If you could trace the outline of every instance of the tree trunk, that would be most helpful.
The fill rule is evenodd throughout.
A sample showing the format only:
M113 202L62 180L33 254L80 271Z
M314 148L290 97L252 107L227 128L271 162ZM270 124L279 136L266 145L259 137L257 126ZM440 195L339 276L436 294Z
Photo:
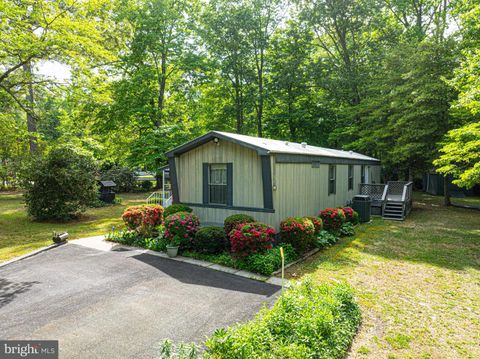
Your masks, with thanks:
M36 121L35 117L33 116L34 100L34 94L33 85L31 81L32 79L32 74L31 61L23 65L23 70L27 73L29 80L27 87L27 93L26 97L27 103L27 107L28 111L26 113L27 127L27 131L31 134L29 142L30 149L30 153L36 153L38 148L37 147L36 139L34 135L37 132Z
M449 194L448 183L448 177L446 176L443 177L444 189L444 206L449 206L451 205L450 192Z
M258 97L257 120L257 129L258 137L262 137L262 122L264 102L263 85L263 74L264 60L264 56L263 49L260 50L260 54L259 65L257 66L258 86Z
M235 89L235 100L236 122L236 132L240 134L241 134L243 129L243 115L242 102L241 97L242 97L240 85L240 81L238 75L235 75L235 81L234 85Z
M167 61L165 53L162 53L161 58L161 77L159 80L159 91L157 103L157 110L156 127L158 128L161 126L163 118L164 102L165 92L166 86L167 66L166 61Z

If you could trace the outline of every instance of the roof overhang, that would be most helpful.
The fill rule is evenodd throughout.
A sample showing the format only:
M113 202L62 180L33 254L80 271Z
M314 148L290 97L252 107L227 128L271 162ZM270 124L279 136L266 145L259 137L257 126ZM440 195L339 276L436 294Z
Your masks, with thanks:
M165 153L165 155L169 158L177 156L187 152L195 148L214 140L216 138L227 141L235 143L241 146L249 148L256 151L260 155L268 155L269 151L264 148L243 142L229 137L215 131L212 131L202 136L198 137L193 140L175 148Z
M165 153L168 158L173 158L216 139L232 142L246 148L249 148L257 152L257 154L261 156L270 155L275 155L276 162L281 163L310 163L315 162L337 164L352 164L379 165L381 164L380 160L365 156L367 158L350 158L347 156L331 156L308 154L302 154L278 152L273 150L252 144L223 134L216 131L211 131L206 134L196 138Z

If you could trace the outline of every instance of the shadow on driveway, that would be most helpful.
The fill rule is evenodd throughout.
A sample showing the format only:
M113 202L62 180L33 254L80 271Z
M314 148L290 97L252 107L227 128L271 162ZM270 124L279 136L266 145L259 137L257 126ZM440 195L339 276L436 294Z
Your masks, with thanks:
M206 286L261 295L269 297L278 292L280 287L272 284L261 282L206 268L190 264L166 259L146 253L132 256L130 258L136 259L161 271L171 277L183 283L197 285Z
M37 281L14 282L0 277L0 308L14 300L16 296L29 290L33 285L41 283Z

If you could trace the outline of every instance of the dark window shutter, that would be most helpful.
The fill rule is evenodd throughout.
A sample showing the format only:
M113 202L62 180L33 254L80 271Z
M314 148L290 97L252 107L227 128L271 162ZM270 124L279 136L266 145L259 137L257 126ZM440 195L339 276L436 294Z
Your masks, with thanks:
M208 180L209 164L207 163L203 163L203 204L208 204L209 202L209 193Z
M227 163L227 206L233 206L233 163Z

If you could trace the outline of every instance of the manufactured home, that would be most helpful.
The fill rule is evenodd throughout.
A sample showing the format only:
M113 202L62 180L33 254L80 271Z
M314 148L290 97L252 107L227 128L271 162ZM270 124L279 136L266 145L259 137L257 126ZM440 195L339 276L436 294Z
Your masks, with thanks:
M347 205L360 190L360 184L380 184L380 160L351 151L344 151L313 146L307 144L261 138L224 132L212 131L166 153L169 163L170 178L174 203L182 203L192 207L204 225L222 225L225 218L233 214L242 213L249 214L258 220L278 228L281 220L290 216L316 215L321 209Z

